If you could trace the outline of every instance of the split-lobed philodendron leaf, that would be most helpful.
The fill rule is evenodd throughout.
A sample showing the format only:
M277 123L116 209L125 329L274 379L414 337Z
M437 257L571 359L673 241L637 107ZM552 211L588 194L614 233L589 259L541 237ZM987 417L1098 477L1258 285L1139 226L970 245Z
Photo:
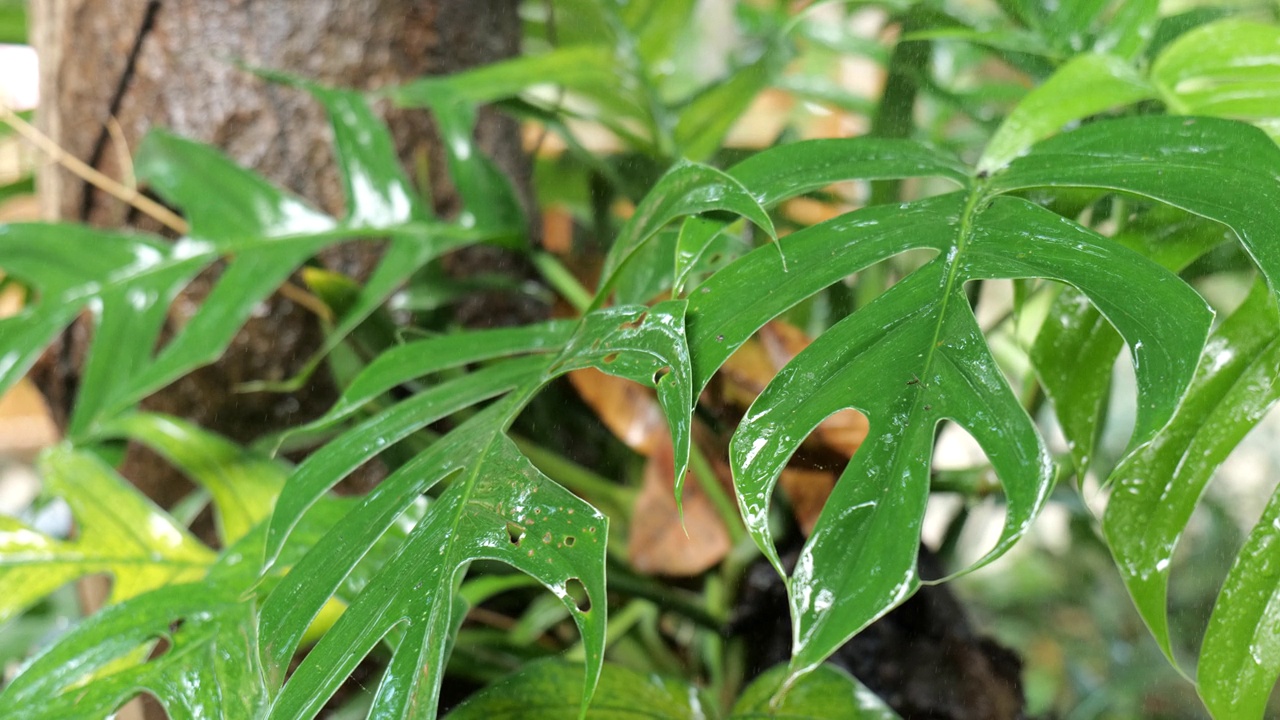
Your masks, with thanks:
M194 581L204 576L216 556L185 529L138 492L96 455L61 445L47 451L40 461L40 470L48 492L66 499L79 530L76 537L65 541L49 537L11 518L0 517L0 622L8 620L62 585L85 576L106 573L113 578L110 602L116 602L164 585Z
M1215 470L1280 397L1280 319L1273 296L1260 281L1243 305L1221 324L1210 339L1189 392L1172 421L1148 444L1124 460L1111 475L1115 488L1104 516L1103 528L1123 577L1139 611L1166 655L1174 662L1166 612L1169 571L1175 548ZM1265 554L1276 538L1276 528L1264 517L1252 532L1219 597L1204 642L1199 665L1202 695L1218 717L1261 717L1263 705L1280 671L1280 655L1275 650L1273 605L1280 583Z
M478 239L476 233L430 221L399 166L389 135L358 94L315 90L332 119L339 165L348 196L348 215L343 221L331 218L232 162L212 148L157 131L145 138L135 162L137 176L187 216L189 235L172 244L153 238L58 225L9 225L0 227L0 262L6 273L32 283L38 300L14 317L0 320L0 390L23 375L46 345L84 309L88 309L96 326L67 435L76 438L192 369L216 360L255 308L307 259L328 246L353 237L392 237L383 259L352 309L339 322L330 342L336 342L383 301L409 274L443 252ZM198 272L223 258L231 258L207 298L158 353L154 353L171 302Z
M169 585L102 610L78 625L67 637L37 657L0 694L0 715L38 720L62 720L66 718L106 718L142 692L155 697L173 720L200 720L214 717L244 720L262 717L269 704L257 659L256 604L242 597L238 586L204 583ZM143 659L159 639L162 644L159 656L119 666L119 661L141 651Z
M467 363L493 361L471 372L440 381L352 426L306 460L288 481L267 528L266 558L271 563L309 508L344 476L391 445L431 423L498 395L500 399L428 446L380 483L305 556L268 598L261 615L263 664L273 689L282 685L272 716L291 717L313 713L332 695L363 656L392 632L396 637L392 660L374 702L373 717L434 717L444 664L459 615L456 584L472 560L501 560L550 588L582 630L588 675L579 697L584 706L597 682L604 644L604 553L608 521L595 509L543 475L518 450L505 431L531 397L550 379L577 368L592 367L657 388L674 434L687 451L692 403L691 367L684 332L685 300L676 300L650 307L612 307L588 313L573 326L558 322L527 329L455 334L414 343L367 366L319 426L332 425L397 385ZM321 639L287 684L282 673L309 625L366 553L415 499L443 482L444 487L393 559L366 581L348 610ZM576 587L585 593L586 601L575 600Z
M838 323L790 363L757 399L732 441L731 453L741 509L757 545L781 568L767 523L770 495L782 468L805 437L828 415L852 406L871 418L870 437L845 471L798 560L789 588L794 627L793 670L810 669L859 629L910 594L916 586L915 549L927 491L934 428L945 419L957 422L980 442L1006 489L1007 513L1003 535L984 561L998 555L1023 533L1046 498L1055 474L1042 440L991 358L963 291L965 282L985 278L1047 278L1073 285L1119 331L1134 356L1140 396L1132 447L1148 443L1173 415L1193 375L1213 315L1201 298L1176 276L1129 248L1009 193L1037 187L1090 187L1138 194L1204 216L1232 229L1269 275L1276 254L1262 208L1275 207L1280 153L1260 132L1243 124L1209 119L1140 118L1096 122L1041 143L1000 171L961 192L897 206L873 206L795 233L779 241L789 265L785 273L776 256L757 249L713 276L690 294L689 335L697 392L725 359L768 320L827 286L873 263L909 249L933 249L937 256L859 312Z

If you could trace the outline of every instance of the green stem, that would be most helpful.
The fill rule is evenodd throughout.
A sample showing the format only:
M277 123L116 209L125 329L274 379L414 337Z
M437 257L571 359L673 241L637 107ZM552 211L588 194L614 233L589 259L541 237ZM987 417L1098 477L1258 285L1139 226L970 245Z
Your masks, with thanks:
M592 295L562 263L553 254L546 252L534 252L531 257L533 264L541 274L544 280L570 304L579 313L585 313L591 305Z
M678 589L636 574L620 563L611 563L608 567L610 589L633 597L648 600L663 610L675 613L706 629L719 633L723 627L724 619L728 614L713 611L691 599L688 594Z
M747 536L736 504L725 492L713 467L695 443L691 447L690 457L692 473L700 488L705 492L713 507L724 524L730 537L731 545L736 546Z

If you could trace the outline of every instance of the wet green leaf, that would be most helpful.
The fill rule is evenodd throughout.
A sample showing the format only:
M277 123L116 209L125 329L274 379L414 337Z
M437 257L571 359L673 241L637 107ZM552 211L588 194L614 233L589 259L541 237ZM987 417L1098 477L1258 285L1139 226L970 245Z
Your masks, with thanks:
M405 631L381 683L371 718L434 717L447 647L452 633L451 614L457 577L473 559L501 560L534 577L558 596L579 625L587 652L586 681L579 701L584 706L597 682L604 646L604 559L608 520L595 509L541 474L525 459L502 431L516 402L509 398L485 410L386 479L303 560L269 598L262 617L266 657L278 663L292 652L299 624L332 591L315 578L341 577L366 546L352 534L375 538L404 508L404 503L448 475L455 476L401 548L307 656L274 703L272 717L311 716L333 694L363 656L395 626ZM587 600L580 608L571 595L573 583L585 590ZM318 562L327 567L322 575L301 575ZM349 528L352 517L362 528Z
M326 444L306 459L289 478L269 522L266 558L269 565L283 546L288 535L307 510L344 477L391 445L405 438L411 433L460 410L537 380L549 361L545 357L532 356L508 360L429 388L370 417Z
M834 666L823 664L794 683L775 706L772 702L788 675L786 666L778 666L760 676L745 689L734 707L730 720L759 720L774 719L801 720L896 720L900 717L882 700L845 671Z
M1280 323L1272 296L1259 281L1247 301L1220 326L1209 340L1192 386L1171 422L1147 444L1122 461L1112 474L1114 489L1103 520L1103 528L1119 569L1139 611L1167 656L1173 661L1166 611L1169 566L1176 546L1214 470L1280 396L1277 376ZM1244 631L1240 626L1219 631L1236 634ZM1265 575L1257 580L1258 586L1266 585Z
M1280 117L1280 32L1280 27L1241 19L1226 19L1191 30L1173 42L1158 56L1151 69L1151 78L1160 88L1172 111L1184 114L1210 115L1255 120Z
M1100 432L1111 393L1112 370L1124 341L1081 293L1073 288L1065 288L1053 303L1031 350L1032 361L1042 385L1053 405L1078 473L1082 477L1094 461L1096 437ZM1179 272L1199 256L1232 237L1231 232L1220 224L1168 208L1147 211L1113 239L1140 252L1167 269Z
M110 602L116 602L165 585L196 580L204 576L215 559L213 553L93 454L62 445L49 450L42 458L39 467L48 491L67 500L79 530L74 540L59 540L47 536L11 518L0 517L0 623L11 618L62 585L91 574L108 573L113 579Z
M582 675L580 666L557 660L544 660L527 664L519 671L477 693L447 716L447 720L563 720L574 717L578 709ZM698 690L683 681L642 674L615 664L606 664L586 720L622 720L626 719L699 720L706 718L709 704L705 706Z
M551 373L562 374L577 369L593 367L607 373L656 388L658 400L670 427L674 451L675 495L679 507L689 461L692 433L693 388L691 362L685 332L686 300L673 300L659 303L650 308L643 306L616 306L594 311L584 317L575 333L551 367Z
M808 434L831 413L854 406L871 419L870 437L846 469L800 557L791 582L792 614L797 627L792 666L800 671L812 668L855 632L916 589L915 550L929 484L929 463L935 426L944 419L954 419L980 442L1004 484L1009 508L1001 540L983 562L1000 554L1021 535L1044 502L1055 475L1042 441L991 357L963 292L964 282L980 278L1048 277L1079 286L1139 352L1143 394L1158 422L1170 415L1190 377L1212 314L1187 285L1136 253L1021 199L997 198L988 204L964 192L899 206L873 206L801 231L780 240L792 266L785 273L768 253L757 250L724 269L691 293L689 331L697 390L717 367L767 320L846 275L910 248L932 248L939 254L864 309L835 325L784 368L754 403L732 441L731 452L741 511L758 546L780 568L767 521L771 493L781 469ZM1136 283L1162 299L1138 306L1129 300Z
M957 159L942 151L914 141L868 137L809 140L766 150L755 154L728 170L728 174L736 179L766 208L785 200L839 182L853 179L872 180L935 176L946 178L963 187L969 184L969 172ZM692 269L702 260L716 235L727 226L723 221L695 218L686 221L677 243L675 287L680 288Z
M678 218L718 210L733 212L753 222L772 237L776 237L776 232L767 211L752 193L735 178L710 166L681 161L665 174L655 185L620 232L605 260L597 303L604 301L619 271L641 246L652 238L668 223Z
M106 717L141 692L156 697L173 720L200 720L213 717L247 720L262 717L269 704L257 662L256 604L244 600L234 587L215 584L173 584L104 609L83 622L60 642L36 658L0 695L0 715L38 720ZM163 654L142 662L118 662L141 652L143 659L159 638L165 643Z
M1035 143L1057 132L1067 124L1112 108L1126 105L1155 96L1156 91L1124 61L1108 55L1087 54L1077 56L1064 65L1047 80L1028 94L1005 119L987 146L978 164L979 172L991 172L1003 167L1024 153Z
M1280 567L1275 560L1280 531L1280 492L1270 500L1232 567L1216 602L1206 630L1199 660L1197 676L1201 697L1216 718L1264 718L1268 698L1280 674L1280 630L1277 626L1277 607L1280 602ZM1267 384L1267 396L1263 402L1274 403L1280 394L1277 390L1275 368L1280 366L1280 356L1275 340L1261 359L1270 363L1271 372L1267 375L1260 366L1253 374L1257 380Z
M993 188L1004 191L1041 187L1084 187L1103 188L1151 198L1226 225L1235 232L1276 293L1280 295L1280 243L1275 242L1274 208L1280 207L1280 149L1264 133L1246 124L1213 118L1137 117L1093 123L1045 141L993 179Z

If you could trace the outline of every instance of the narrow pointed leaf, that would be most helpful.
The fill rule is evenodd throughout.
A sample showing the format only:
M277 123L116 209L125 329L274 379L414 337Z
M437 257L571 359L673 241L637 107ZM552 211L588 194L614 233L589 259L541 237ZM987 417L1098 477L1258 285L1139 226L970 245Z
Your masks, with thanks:
M639 247L655 235L668 223L680 217L718 210L728 211L743 216L767 232L770 237L776 237L776 231L766 210L751 192L732 176L709 166L681 161L664 175L640 204L619 234L605 261L601 276L601 295L596 299L599 304L614 281L614 276Z
M1046 81L1028 94L1005 119L987 146L978 164L979 172L991 172L1003 167L1024 153L1035 143L1057 132L1067 124L1107 110L1154 97L1157 92L1126 62L1110 55L1085 54L1074 58L1060 68Z
M402 384L445 370L483 361L540 351L558 352L569 338L573 325L567 321L552 321L516 328L503 328L450 335L411 342L394 347L380 354L352 380L331 409L322 417L297 430L302 432L326 428L348 417L386 392Z
M288 469L282 463L246 450L222 437L175 417L159 414L135 413L120 417L104 425L99 432L104 437L126 437L141 443L163 456L193 481L209 491L213 502L215 523L223 545L228 546L248 534L251 529L268 517L288 474Z
M1266 288L1259 282L1246 302L1212 335L1191 388L1173 420L1150 443L1122 461L1111 475L1115 488L1103 519L1103 528L1123 578L1140 613L1167 656L1173 661L1166 611L1169 566L1177 543L1214 471L1280 395L1276 370L1277 347L1280 343L1280 317Z
M854 179L875 180L934 176L946 178L963 187L969 183L968 171L957 159L937 149L909 140L864 137L855 138L808 140L765 150L732 167L728 172L753 194L763 207L770 207L782 201L835 183ZM687 220L677 243L675 287L680 288L691 270L706 253L713 239L727 224L721 221L701 218Z
M1252 719L1265 717L1268 699L1280 674L1280 630L1277 609L1280 605L1280 566L1275 561L1280 534L1280 493L1275 493L1246 541L1228 575L1209 620L1200 654L1197 677L1201 697L1215 717ZM1273 369L1280 365L1280 354L1274 341L1265 356ZM1276 389L1276 375L1274 371L1263 381L1269 381L1269 396L1272 403L1280 396Z
M1004 191L1040 187L1088 187L1109 189L1152 198L1231 227L1257 264L1274 292L1280 297L1280 252L1272 210L1280 205L1280 148L1260 130L1242 123L1212 118L1134 117L1093 123L1045 141L993 179L993 189Z
M288 479L269 522L266 549L267 566L272 564L290 532L309 508L344 477L391 445L419 429L483 400L491 398L538 377L548 361L545 357L532 356L509 360L447 382L420 393L379 413L339 436L308 457Z
M296 196L279 189L257 174L238 166L222 153L212 147L158 130L148 134L139 147L135 160L135 174L170 203L180 208L190 224L190 237L220 244L246 237L263 238L320 232L333 229L337 223Z
M354 668L359 659L396 625L405 631L380 685L370 715L374 718L435 718L450 629L456 575L473 559L500 560L536 578L556 594L570 611L581 630L588 658L582 702L589 698L599 677L604 645L604 556L607 519L592 507L539 473L497 428L492 428L457 476L410 535L404 547L358 597L352 607L318 643L285 686L273 709L272 718L314 714ZM566 584L580 583L587 593L586 607L578 607Z

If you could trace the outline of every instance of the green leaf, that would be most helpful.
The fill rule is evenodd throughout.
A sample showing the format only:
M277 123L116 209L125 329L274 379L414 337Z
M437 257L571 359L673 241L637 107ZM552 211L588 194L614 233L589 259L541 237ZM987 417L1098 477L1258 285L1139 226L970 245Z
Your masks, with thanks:
M617 273L642 245L653 237L668 223L680 217L718 210L729 211L746 218L776 239L776 233L772 221L762 204L736 178L709 166L681 160L658 181L620 232L605 260L597 303L602 303L613 285Z
M1112 370L1124 341L1080 292L1067 287L1055 299L1031 349L1031 359L1045 392L1052 402L1079 476L1083 476L1094 460L1096 439L1101 429L1111 392ZM1195 259L1231 237L1230 231L1218 223L1162 206L1144 212L1114 239L1140 252L1171 271L1179 272Z
M289 478L269 522L266 550L267 565L273 563L292 528L301 520L306 511L345 476L386 448L420 429L449 415L539 378L548 361L545 357L531 356L505 361L430 388L369 418L326 444L306 459ZM465 341L465 336L455 336L452 340Z
M1131 61L1138 57L1151 41L1160 20L1160 0L1126 0L1119 3L1112 17L1102 29L1094 44L1093 51L1108 54Z
M561 720L574 717L580 705L581 667L559 660L550 659L528 663L516 672L474 695L447 716L447 720ZM595 696L585 720L622 720L627 718L663 720L699 720L705 717L705 707L697 689L680 680L642 674L618 665L605 664Z
M915 141L865 137L809 140L769 149L755 154L730 169L728 173L750 191L762 207L771 207L784 200L839 182L853 179L872 180L935 176L948 179L963 187L969 184L969 172L955 157ZM677 244L675 287L680 288L694 266L702 260L715 236L726 226L724 222L700 218L685 222Z
M1215 331L1205 351L1190 390L1172 421L1151 442L1123 460L1111 476L1114 489L1103 520L1103 528L1122 576L1139 611L1166 655L1176 664L1171 648L1166 611L1169 566L1177 543L1214 470L1280 396L1280 387L1276 384L1280 338L1280 320L1272 297L1259 282L1246 302ZM1235 625L1224 631L1238 634L1244 629ZM1264 585L1266 577L1260 577L1255 588Z
M410 342L382 352L352 380L330 410L321 417L293 431L300 434L328 428L347 418L395 387L442 371L475 363L534 352L559 352L570 336L574 324L567 321L552 321L515 328L503 328L460 333Z
M211 583L170 585L107 608L91 616L58 643L33 660L0 696L0 715L38 720L109 717L130 699L144 692L155 696L173 720L201 720L213 717L244 720L262 717L268 704L258 661L255 604L242 599L236 589ZM141 651L144 659L158 638L166 641L163 655L119 667L119 661Z
M0 517L0 623L8 620L60 586L87 575L109 573L113 578L110 602L116 602L164 585L191 581L203 577L214 560L214 554L93 454L60 445L44 453L39 468L48 491L67 500L79 531L74 540L56 540L40 533L11 518Z
M983 562L997 556L1020 536L1045 501L1055 473L1040 437L987 350L963 290L964 282L980 278L1049 277L1079 286L1138 351L1143 400L1157 424L1170 415L1189 379L1212 314L1187 285L1138 254L1019 198L997 198L988 204L974 195L955 193L902 206L873 206L787 236L781 241L792 265L784 274L770 255L757 250L718 273L690 295L689 336L698 390L720 363L768 320L832 283L875 262L911 248L935 248L937 256L864 309L835 325L786 366L752 405L730 446L741 511L758 546L780 568L767 521L770 496L778 475L800 443L827 415L852 406L871 419L870 437L846 469L802 553L791 583L792 614L796 629L792 663L797 672L810 669L871 620L909 595L916 588L915 550L929 484L929 463L935 426L944 419L954 419L980 442L1005 486L1008 508L1003 536ZM1138 306L1130 300L1134 285L1160 296Z
M1273 24L1265 24L1239 19L1226 19L1196 28L1183 35L1164 49L1152 66L1151 75L1172 110L1184 114L1212 115L1254 120L1280 117L1280 60L1277 49L1280 44L1280 28Z
M395 650L374 702L371 718L434 717L449 639L453 631L451 614L457 577L473 559L499 560L533 576L560 598L579 626L587 652L586 680L580 700L584 709L598 680L604 645L604 559L608 520L598 511L537 471L502 432L513 402L508 398L478 415L381 483L356 512L339 524L269 598L261 619L268 658L287 658L292 642L279 643L282 629L290 641L296 634L299 604L311 608L322 589L289 581L315 556L328 565L351 559L350 551L316 553L330 544L361 547L348 536L349 517L368 527L371 511L381 520L394 519L404 502L445 476L458 473L402 547L307 656L274 703L272 717L310 716L332 695L362 657L395 626L406 632ZM578 607L568 585L576 583L586 591L585 606ZM374 522L374 534L386 526Z
M586 315L549 372L559 374L586 367L594 367L604 372L656 388L658 400L671 430L674 453L675 497L679 508L690 454L692 438L693 387L691 363L685 332L686 300L673 300L659 303L650 308L643 306L616 306L594 311Z
M832 665L823 664L791 685L775 705L774 701L787 677L786 665L778 666L762 674L745 689L734 707L730 720L763 720L777 718L791 720L896 720L900 717L882 700L845 671Z
M394 238L385 259L330 338L330 347L378 305L414 269L447 250L479 239L475 234L428 222L397 164L389 137L357 95L321 90L333 121L343 179L349 193L347 221L339 223L228 160L211 148L156 131L143 142L136 160L136 173L167 200L183 210L191 224L189 236L171 244L150 238L55 225L11 225L0 228L4 270L33 284L40 300L17 316L0 321L0 390L17 380L51 339L86 306L97 324L67 436L74 438L90 433L96 424L122 411L191 370L218 358L256 307L311 255L346 238L383 234ZM200 270L227 256L233 256L202 305L155 357L151 356L172 299Z
M535 87L544 86L559 87L583 99L592 108L585 115L599 121L622 138L635 137L629 128L651 125L648 108L641 100L640 83L618 58L612 46L586 44L559 48L545 54L512 59L444 77L429 77L392 89L388 93L395 103L403 107L440 108L460 103L470 107L516 97Z
M1045 141L993 179L993 189L1005 191L1042 187L1084 187L1103 188L1151 198L1226 225L1233 230L1265 276L1274 293L1280 294L1280 243L1275 242L1274 208L1280 207L1280 149L1263 132L1242 123L1212 118L1140 117L1097 122Z
M696 161L705 161L719 148L728 132L758 94L770 84L787 59L788 51L778 43L771 43L756 61L735 70L726 78L712 84L697 94L679 109L673 133L680 156Z
M1197 672L1200 695L1213 715L1222 718L1264 718L1268 699L1280 674L1280 630L1277 626L1276 607L1280 600L1280 569L1274 561L1280 536L1280 492L1272 497L1229 572L1206 629ZM1268 399L1272 404L1279 396L1274 369L1280 361L1274 340L1265 356L1274 370L1269 375L1259 372L1254 374L1268 384Z
M213 501L215 524L224 547L237 541L268 516L288 474L288 469L280 463L246 450L218 435L205 431L187 421L161 414L135 413L122 416L105 424L100 431L102 438L123 437L142 443L170 461L190 479L209 491Z
M1065 64L1046 81L1028 94L1005 119L987 146L978 164L978 171L988 173L998 170L1027 151L1033 144L1057 132L1067 124L1112 108L1155 97L1156 91L1124 61L1108 55L1086 54L1077 56Z

